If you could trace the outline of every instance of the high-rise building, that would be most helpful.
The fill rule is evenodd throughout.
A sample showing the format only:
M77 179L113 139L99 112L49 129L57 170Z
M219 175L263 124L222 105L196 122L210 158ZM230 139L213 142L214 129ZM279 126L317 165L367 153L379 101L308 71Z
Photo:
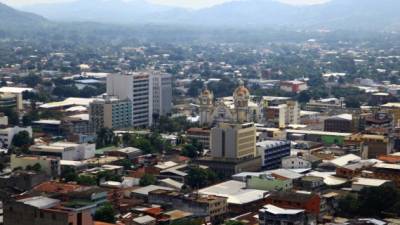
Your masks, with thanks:
M125 74L110 74L107 78L107 94L115 96L121 99L130 99L132 106L132 127L146 127L151 125L153 121L153 114L164 115L170 113L172 102L172 84L170 75L156 71L148 70L150 71L133 72Z
M170 74L158 72L152 72L152 84L153 96L152 94L153 100L153 115L162 115L164 116L170 113L171 113L172 105L172 77Z
M253 123L243 124L236 124L220 123L218 127L211 129L211 153L212 157L217 158L240 159L251 157L255 157L257 155L256 148L256 129Z
M101 98L94 100L89 106L89 121L90 127L92 132L96 132L103 128L108 128L112 129L125 128L132 126L132 105L130 99L121 100L115 97L106 95Z

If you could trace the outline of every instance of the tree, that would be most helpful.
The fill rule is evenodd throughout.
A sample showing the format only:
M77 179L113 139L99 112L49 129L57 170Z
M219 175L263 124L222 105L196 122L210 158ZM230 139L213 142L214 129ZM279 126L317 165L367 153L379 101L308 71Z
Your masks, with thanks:
M78 180L78 176L75 170L71 167L68 167L66 168L62 171L60 176L62 180L63 179L66 182L76 181Z
M0 112L4 113L4 115L8 117L8 121L9 125L18 125L19 123L19 119L18 112L14 109L16 108L0 108Z
M40 77L36 75L31 74L25 77L21 77L20 83L21 82L32 88L36 87L41 81L41 78Z
M192 169L191 167L188 173L187 184L192 188L196 189L201 188L208 185L213 183L217 181L217 175L212 171L208 169L203 169L199 167L193 167Z
M35 164L31 167L32 172L33 171L40 172L42 168L40 164L39 163L37 163Z
M11 145L14 147L23 148L27 148L31 145L33 144L33 140L30 136L29 132L25 131L21 131L15 135L14 136L12 140Z
M112 205L108 203L106 204L105 204L96 210L94 217L95 220L98 221L109 223L114 223L115 221L115 213Z
M201 156L202 152L203 152L203 148L202 146L197 140L193 139L191 143L192 144L186 144L183 148L181 154L182 155L194 159L192 158L196 158L200 156Z
M97 148L101 148L109 146L114 144L115 140L115 136L114 131L108 128L102 128L101 130L97 132L96 145Z
M153 185L155 184L157 180L153 175L149 174L146 174L142 177L141 178L139 182L140 186L144 186Z
M393 212L396 214L400 215L399 211L397 211L398 207L399 207L398 203L400 200L400 191L394 187L390 186L380 187L364 188L359 192L358 197L351 194L349 194L339 200L338 214L342 216L353 217L380 217L384 216L382 212Z
M95 179L94 177L87 175L81 175L79 176L78 177L76 181L79 183L77 184L89 186L97 185L96 177Z
M188 96L193 97L198 97L203 87L203 82L200 80L195 80L191 82L189 88L187 92Z

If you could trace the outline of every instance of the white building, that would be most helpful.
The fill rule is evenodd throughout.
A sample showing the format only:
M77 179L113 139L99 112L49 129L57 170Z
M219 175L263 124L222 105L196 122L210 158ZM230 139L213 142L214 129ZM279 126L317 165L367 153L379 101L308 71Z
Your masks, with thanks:
M153 114L160 115L166 115L170 113L171 113L172 105L172 77L170 74L158 72L154 72L153 75L152 79L153 83L153 96Z
M30 137L32 137L32 128L30 127L20 127L16 126L14 127L10 127L2 129L0 129L0 147L8 147L10 146L15 135L23 131L25 131L29 133Z
M282 158L282 168L287 169L305 169L310 168L312 167L312 163L304 158L303 157L295 156L287 156L289 157Z
M31 146L30 149L31 152L38 155L49 156L53 156L60 157L61 160L81 160L93 158L95 155L95 144L88 144L86 143L80 144L69 142L57 142L46 145L44 144L39 144Z
M153 114L164 115L169 113L172 107L172 87L171 76L157 71L144 71L140 72L136 72L125 74L110 74L107 78L107 94L110 95L116 96L121 99L129 99L132 103L132 113L133 127L146 127L152 125Z

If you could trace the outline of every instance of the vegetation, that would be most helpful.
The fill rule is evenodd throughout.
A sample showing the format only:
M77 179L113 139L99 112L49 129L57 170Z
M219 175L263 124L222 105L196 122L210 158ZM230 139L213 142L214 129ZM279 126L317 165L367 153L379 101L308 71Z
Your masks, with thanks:
M114 223L115 221L115 213L114 209L112 205L108 203L105 204L97 209L94 216L94 220L109 223Z
M178 220L171 223L171 225L202 225L203 223L203 221L199 219L181 219L183 220Z
M192 159L201 156L201 155L203 151L203 147L200 143L196 142L198 141L194 139L193 138L192 143L184 145L184 146L181 152L181 155L188 157Z
M141 178L139 182L140 186L145 186L152 185L156 184L156 180L157 181L155 177L153 175L149 174L146 174L142 177Z
M75 179L77 179L76 182L81 185L90 186L97 185L97 181L95 177L87 175L80 175Z
M101 129L101 130L97 132L96 144L96 148L102 148L114 145L117 140L114 133L112 129L104 128Z
M366 188L362 189L359 193L358 196L353 194L349 194L339 200L338 214L341 216L350 217L383 217L385 213L393 213L398 216L400 211L400 191L394 187L386 186L388 187Z
M187 183L190 187L194 189L198 189L206 186L215 183L218 179L217 175L212 171L208 169L203 169L199 167L194 167L190 169L188 173Z

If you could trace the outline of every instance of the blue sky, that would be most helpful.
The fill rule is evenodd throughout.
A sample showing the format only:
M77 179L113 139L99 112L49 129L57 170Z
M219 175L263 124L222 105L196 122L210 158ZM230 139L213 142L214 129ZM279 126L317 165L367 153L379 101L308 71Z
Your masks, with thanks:
M213 5L220 4L226 2L233 1L231 0L146 0L157 4L177 6L191 8L199 8L208 7ZM71 0L0 0L1 2L14 6L18 6L30 4L43 3L53 3L57 1L61 2L62 1L73 1ZM280 0L278 1L285 2L291 4L311 4L320 3L328 1L329 0ZM109 0L107 1L111 1L113 0Z

